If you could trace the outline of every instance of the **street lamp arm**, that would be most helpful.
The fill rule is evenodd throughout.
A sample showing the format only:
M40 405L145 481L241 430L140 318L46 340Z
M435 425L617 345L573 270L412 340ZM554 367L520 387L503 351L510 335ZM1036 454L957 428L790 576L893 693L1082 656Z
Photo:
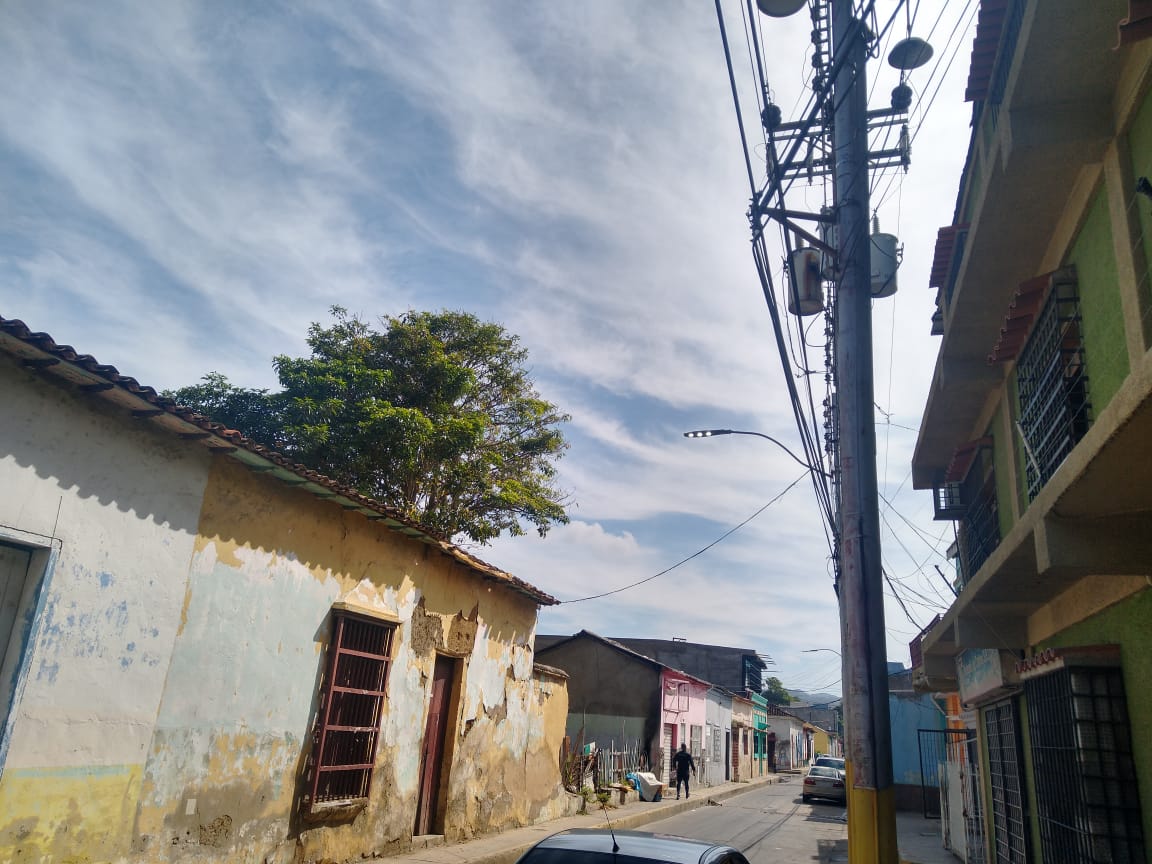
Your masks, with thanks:
M710 429L708 430L696 430L682 433L685 438L700 438L724 435L749 435L763 438L775 444L783 450L793 459L803 467L809 470L824 476L830 476L820 468L813 466L799 457L787 446L775 438L764 433L752 431L725 429Z

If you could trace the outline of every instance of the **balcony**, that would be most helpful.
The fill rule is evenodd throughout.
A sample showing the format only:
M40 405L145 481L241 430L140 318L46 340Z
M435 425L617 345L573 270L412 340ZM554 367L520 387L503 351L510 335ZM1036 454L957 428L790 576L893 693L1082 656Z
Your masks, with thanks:
M1020 413L1020 430L1025 443L1029 500L1034 500L1042 487L1086 433L1089 425L1090 407L1087 396L1087 375L1085 370L1079 297L1074 277L1053 281L1049 295L1038 313L1027 343L1021 351L1016 367Z
M978 133L972 137L955 227L966 226L967 234L940 263L941 301L944 332L913 463L913 486L930 489L941 478L958 437L972 434L989 396L1004 384L1002 367L987 364L987 353L997 339L1005 310L1019 284L1045 269L1045 258L1072 188L1086 165L1098 163L1116 132L1115 97L1126 53L1114 51L1117 22L1128 13L1124 0L1052 5L1035 0L1016 0L1006 18L1019 14L1014 46L997 38L995 68L977 110Z

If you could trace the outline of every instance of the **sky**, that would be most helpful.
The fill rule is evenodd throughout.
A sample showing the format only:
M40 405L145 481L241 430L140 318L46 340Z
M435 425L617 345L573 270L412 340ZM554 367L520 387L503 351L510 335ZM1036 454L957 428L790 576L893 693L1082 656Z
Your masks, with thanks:
M538 392L571 415L558 483L569 493L571 523L469 550L565 601L603 593L667 572L627 591L542 610L538 632L662 638L749 647L771 658L769 672L794 689L839 691L839 625L826 539L805 471L776 445L751 435L688 440L685 430L723 427L764 433L800 451L764 296L752 261L747 213L750 191L715 6L702 0L584 0L578 3L468 2L115 2L8 0L0 13L0 316L17 319L158 389L182 387L215 370L239 386L276 388L273 355L306 355L306 329L338 304L367 319L416 310L460 309L501 324L522 340ZM940 338L929 335L935 296L927 282L937 228L951 223L972 115L963 101L977 2L876 0L876 33L892 21L869 68L872 108L885 108L898 74L884 62L888 47L911 31L935 46L933 62L912 73L912 168L872 177L880 226L904 244L897 295L872 304L883 562L892 581L885 604L889 660L908 663L907 643L947 602L951 523L932 521L931 492L911 490L910 461ZM810 20L804 14L757 21L772 99L795 120L810 94ZM763 183L765 154L743 2L722 0L756 181ZM788 192L788 208L818 211L826 191L818 179ZM769 232L778 293L783 255L776 230ZM823 349L809 355L822 374Z

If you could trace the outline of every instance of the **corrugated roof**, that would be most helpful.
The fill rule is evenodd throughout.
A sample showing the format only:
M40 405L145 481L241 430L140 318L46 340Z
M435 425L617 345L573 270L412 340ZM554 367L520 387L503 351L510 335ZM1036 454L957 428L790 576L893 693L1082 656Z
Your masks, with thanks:
M982 0L977 21L977 32L974 40L968 81L965 93L965 101L981 101L987 98L998 51L1001 35L1010 0Z
M358 511L368 519L384 523L387 528L434 547L482 577L528 597L541 605L556 605L560 601L528 583L473 556L445 538L412 521L398 511L299 463L159 394L154 388L139 383L136 379L120 373L114 366L102 364L90 355L78 353L72 346L59 344L47 333L31 331L21 320L0 318L0 350L18 359L24 365L65 380L92 397L109 402L175 436L236 459L248 467L351 510Z
M993 446L993 439L989 436L984 436L958 446L945 473L945 482L953 483L963 481L981 449Z
M1037 312L1055 283L1075 280L1075 268L1066 267L1025 280L1019 285L1010 304L996 342L987 358L989 364L1011 360L1016 357L1029 336Z
M952 260L960 235L968 230L968 223L964 223L941 227L938 232L930 274L929 287L941 289L946 281L950 272Z
M712 683L701 678L666 664L633 650L614 640L584 629L571 636L562 638L546 647L536 649L536 657L545 654L564 644L580 638L588 638L601 643L619 652L652 666L664 669L708 687L714 687Z

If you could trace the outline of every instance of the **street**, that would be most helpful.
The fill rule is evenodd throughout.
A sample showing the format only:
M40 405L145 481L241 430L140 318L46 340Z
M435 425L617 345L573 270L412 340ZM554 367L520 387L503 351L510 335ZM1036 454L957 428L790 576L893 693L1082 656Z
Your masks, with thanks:
M800 798L801 776L795 776L776 784L765 785L712 806L704 804L708 799L706 788L694 793L705 806L644 826L644 830L674 834L726 844L742 850L752 864L778 864L782 862L833 861L836 842L847 838L844 806L828 802L802 803Z

